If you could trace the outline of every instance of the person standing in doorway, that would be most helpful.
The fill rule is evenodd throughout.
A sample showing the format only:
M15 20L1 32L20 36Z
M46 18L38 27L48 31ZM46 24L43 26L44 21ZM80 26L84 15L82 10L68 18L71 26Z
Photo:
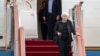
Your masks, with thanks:
M53 31L54 27L54 26L57 20L58 21L60 19L61 11L61 0L46 0L46 5L44 11L44 17L43 18L46 22L47 20L47 26L48 34L48 38L49 40L53 40L54 29Z
M45 5L45 1L43 1L42 4L42 8L39 12L39 20L41 25L41 29L42 35L43 40L47 40L47 24L45 20L43 18L44 9Z

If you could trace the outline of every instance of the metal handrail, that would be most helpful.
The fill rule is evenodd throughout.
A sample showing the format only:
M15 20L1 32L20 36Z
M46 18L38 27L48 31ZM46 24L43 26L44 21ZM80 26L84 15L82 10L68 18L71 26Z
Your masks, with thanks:
M15 56L26 56L25 49L25 35L24 28L23 27L19 27L19 22L18 9L18 5L15 4L14 7L14 26L15 34L14 32L15 36L15 41L14 39L15 43Z
M78 47L78 56L86 56L85 51L84 43L82 30L82 24L81 11L81 7L83 3L81 0L81 2L73 7L73 12L74 10L76 14L77 22L79 24L75 25L75 18L73 18L74 26L78 26L74 28L76 28L76 32L80 33L80 36L77 36L76 39Z
M19 36L18 32L19 26L18 13L18 7L15 3L14 8L14 41L15 43L14 42L15 46L14 44L15 48L14 52L15 50L14 55L16 56L20 56L20 52L19 47L20 49L19 44Z
M25 32L23 27L21 27L19 28L19 32L20 44L20 51L21 53L20 52L21 56L26 56L25 49Z

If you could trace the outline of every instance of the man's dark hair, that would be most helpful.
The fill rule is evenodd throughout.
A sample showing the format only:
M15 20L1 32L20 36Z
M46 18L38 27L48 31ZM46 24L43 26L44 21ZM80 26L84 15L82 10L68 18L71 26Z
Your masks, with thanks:
M43 0L42 5L47 2L45 0L44 2Z
M7 2L10 2L10 0L7 0Z

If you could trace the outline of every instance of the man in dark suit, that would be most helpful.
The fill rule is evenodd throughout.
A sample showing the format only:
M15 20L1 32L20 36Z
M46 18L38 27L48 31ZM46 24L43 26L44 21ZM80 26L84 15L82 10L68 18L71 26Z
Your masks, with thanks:
M56 21L60 19L61 11L61 0L46 0L46 4L44 12L44 15L43 19L47 22L48 36L49 40L52 40L53 38L53 32L54 26Z
M44 9L45 5L45 1L43 1L42 4L42 8L39 12L39 20L41 25L41 29L42 35L43 40L47 40L47 26L46 22L43 18Z

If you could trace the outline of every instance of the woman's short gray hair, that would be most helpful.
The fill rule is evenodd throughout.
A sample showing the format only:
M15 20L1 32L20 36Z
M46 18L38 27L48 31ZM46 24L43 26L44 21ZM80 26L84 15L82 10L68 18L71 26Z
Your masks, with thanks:
M69 13L65 12L62 12L61 17L63 17L63 15L69 16Z

